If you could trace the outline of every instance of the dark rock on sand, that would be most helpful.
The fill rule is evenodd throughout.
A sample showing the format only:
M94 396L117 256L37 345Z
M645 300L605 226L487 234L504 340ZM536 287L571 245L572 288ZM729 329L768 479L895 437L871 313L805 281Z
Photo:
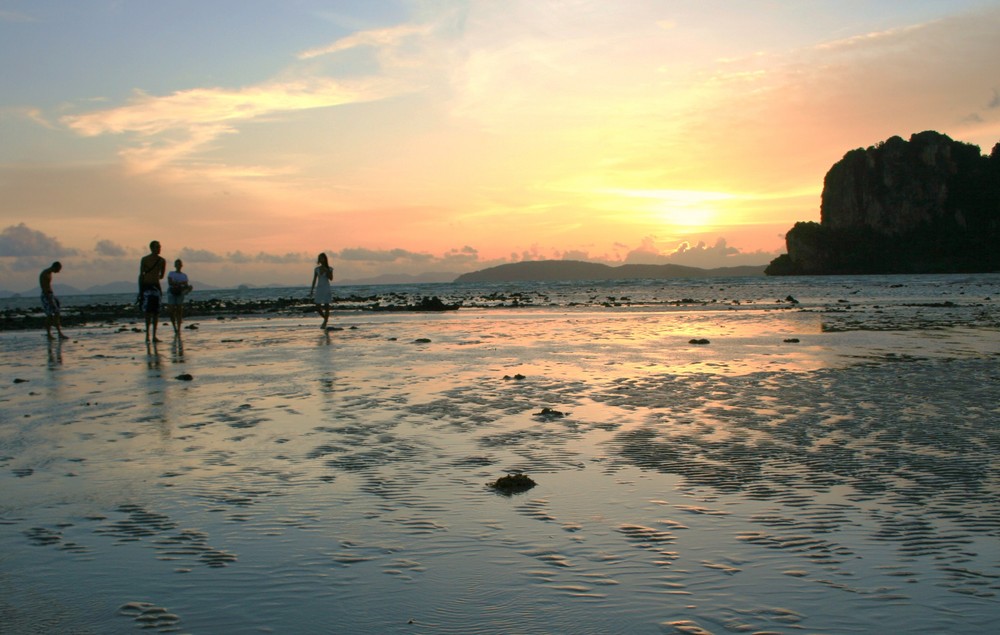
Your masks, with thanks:
M706 345L710 343L711 342L707 339L702 338L698 339L693 339L689 340L689 344L698 345Z
M533 416L544 419L556 419L561 418L566 416L566 413L546 407L539 412L534 414Z
M489 487L498 493L508 496L524 492L529 490L535 486L536 482L526 475L518 473L519 474L509 474L496 480L488 484Z
M191 374L187 373L183 373L183 374L177 376L176 379L183 381L191 381L193 380L193 376Z

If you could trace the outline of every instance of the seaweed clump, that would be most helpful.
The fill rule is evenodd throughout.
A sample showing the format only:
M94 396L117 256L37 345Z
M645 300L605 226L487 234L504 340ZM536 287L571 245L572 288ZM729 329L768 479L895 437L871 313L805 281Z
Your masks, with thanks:
M521 473L509 474L500 478L495 481L487 484L489 487L498 493L508 496L515 494L522 493L532 488L536 485L535 481L526 475Z

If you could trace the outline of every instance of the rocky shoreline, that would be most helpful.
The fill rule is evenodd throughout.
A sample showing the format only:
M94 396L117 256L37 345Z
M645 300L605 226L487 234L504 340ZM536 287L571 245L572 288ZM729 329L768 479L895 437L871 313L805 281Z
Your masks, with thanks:
M255 316L290 316L315 313L316 309L313 303L300 297L278 298L234 301L217 299L189 300L184 305L184 321L209 318L226 319ZM78 327L86 325L103 324L112 325L142 321L143 315L137 304L96 303L62 308L61 320L63 327ZM331 310L400 311L442 311L457 310L461 304L448 304L436 297L406 298L401 296L386 304L385 298L353 296L333 299ZM45 329L45 317L40 305L24 309L7 309L0 312L0 331ZM160 314L161 319L168 320L168 314L164 307Z

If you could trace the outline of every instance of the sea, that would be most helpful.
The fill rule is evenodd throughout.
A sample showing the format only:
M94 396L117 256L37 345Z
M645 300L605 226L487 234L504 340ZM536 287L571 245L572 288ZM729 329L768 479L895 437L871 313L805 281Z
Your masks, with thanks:
M593 281L525 281L470 283L431 283L334 286L334 309L344 310L413 305L425 298L439 298L444 304L468 308L566 308L598 306L621 309L740 309L795 308L801 310L845 310L855 307L871 307L882 311L915 308L990 309L1000 298L1000 273L975 274L740 277L609 280ZM311 304L307 287L280 287L252 288L243 287L235 289L194 290L188 300L231 304L235 311L241 304L300 300L303 305ZM131 293L113 294L80 294L59 296L63 308L70 311L92 305L131 305L136 297ZM41 310L38 298L31 296L0 298L0 310L17 311Z

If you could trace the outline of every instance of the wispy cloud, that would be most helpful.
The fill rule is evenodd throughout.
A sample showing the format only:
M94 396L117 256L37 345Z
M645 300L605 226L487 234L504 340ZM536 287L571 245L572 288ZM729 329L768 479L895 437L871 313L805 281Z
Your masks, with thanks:
M425 36L433 29L427 25L401 25L395 27L362 31L337 40L331 44L306 50L298 54L299 60L305 60L346 51L361 47L371 47L388 53L397 49L403 44L417 36Z
M27 119L47 129L55 129L56 127L45 116L41 109L34 107L16 107L0 109L0 118L11 117Z
M344 82L329 78L316 77L292 81L267 83L238 89L201 88L179 91L169 95L157 96L137 91L128 104L120 107L62 117L61 122L84 137L108 134L126 134L134 137L134 145L123 148L122 155L131 167L139 171L150 171L193 154L207 147L221 136L237 132L239 123L262 119L279 114L377 100L397 92L387 83L375 80Z
M1000 90L994 88L992 98L988 103L986 108L990 110L1000 108Z
M333 106L374 98L380 95L360 86L347 86L334 80L317 78L297 82L273 83L233 90L213 88L201 88L181 91L165 96L154 96L138 91L128 105L87 114L63 117L62 121L82 135L91 136L106 133L132 132L142 135L153 135L174 129L196 126L218 126L225 123L249 120L275 113Z
M863 49L875 44L879 44L887 42L897 43L902 36L920 31L928 28L929 24L914 24L881 31L875 31L821 43L816 46L816 50L829 51L856 49Z
M6 10L0 10L0 22L34 22L37 20L28 14L16 11Z

